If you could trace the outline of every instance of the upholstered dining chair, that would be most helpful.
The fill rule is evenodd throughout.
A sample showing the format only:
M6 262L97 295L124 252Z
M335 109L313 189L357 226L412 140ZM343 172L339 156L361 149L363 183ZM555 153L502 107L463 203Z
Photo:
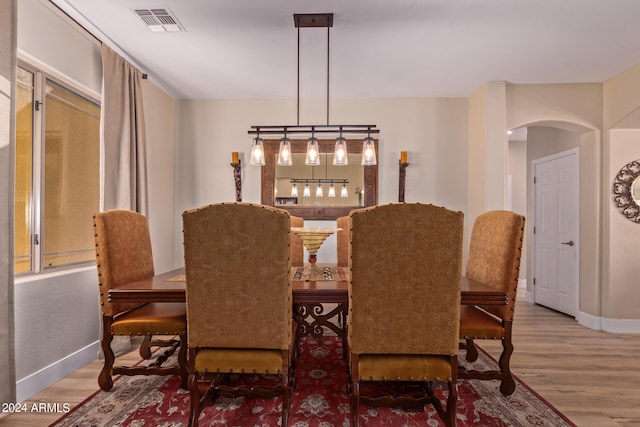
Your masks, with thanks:
M463 213L432 205L413 203L394 203L352 211L350 215L350 240L351 244L348 331L349 378L352 426L359 426L359 403L374 406L395 406L420 407L430 403L447 426L456 425L457 385L457 367L462 257ZM432 382L447 383L448 395L445 408L434 393ZM378 390L375 394L366 392L365 387L377 384L398 386L396 392ZM410 388L417 388L418 396L411 395Z
M336 233L337 237L337 265L341 267L348 267L349 249L349 215L337 218L336 223L336 227L340 229Z
M473 340L480 339L499 339L502 343L503 350L499 359L499 370L480 371L459 369L459 378L484 380L497 379L501 381L500 390L505 397L513 393L516 385L510 369L510 359L514 349L512 341L512 331L525 223L525 218L513 212L500 210L494 210L482 214L475 219L471 235L469 251L466 268L466 277L492 286L508 293L508 304L501 306L484 305L480 306L463 306L461 312L460 337L462 341L459 346L466 350L466 360L470 362L477 360L478 352Z
M109 290L133 282L154 276L154 269L149 229L146 217L138 213L126 210L109 210L93 216L102 328L101 347L104 354L104 365L99 375L98 382L101 390L110 390L113 386L112 375L180 375L182 379L182 388L187 388L186 307L184 303L117 304L109 302L108 295ZM148 346L170 347L148 367L141 366L114 366L115 358L111 345L114 335L133 336L144 336L145 340L140 350L143 357L147 358L151 356ZM162 366L166 359L174 353L178 348L178 366ZM151 340L156 335L178 336L179 340L171 338L167 340Z
M304 266L304 249L302 241L299 235L292 233L290 234L291 242L291 246L290 246L292 266ZM291 227L304 227L304 219L300 217L290 215Z
M205 407L215 402L219 396L282 397L282 427L287 425L294 376L295 326L292 320L292 289L290 279L290 217L288 212L268 206L239 202L214 204L183 212L183 223L189 356L190 426L197 426L200 414ZM259 374L269 374L279 378L275 384L259 385L240 381L245 377L256 379ZM233 382L232 373L241 378L238 383Z

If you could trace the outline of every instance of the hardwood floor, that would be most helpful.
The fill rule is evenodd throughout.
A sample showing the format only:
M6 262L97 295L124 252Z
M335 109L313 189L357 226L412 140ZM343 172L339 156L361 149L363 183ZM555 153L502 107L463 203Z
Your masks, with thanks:
M515 350L512 360L512 370L519 377L580 427L640 427L640 363L637 358L640 353L640 335L628 334L614 334L591 330L580 325L572 318L533 304L518 301L514 326L514 340ZM97 378L101 365L101 361L95 361L33 397L26 403L30 406L34 402L78 404L98 388ZM48 412L6 415L0 419L0 426L47 426L62 415ZM480 345L496 358L501 350L500 342L479 341ZM135 350L124 356L132 361L136 361L140 358Z

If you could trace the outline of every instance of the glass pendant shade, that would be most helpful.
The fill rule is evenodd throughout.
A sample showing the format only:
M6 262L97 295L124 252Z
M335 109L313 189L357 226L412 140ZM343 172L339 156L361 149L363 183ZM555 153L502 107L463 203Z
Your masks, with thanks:
M347 196L348 198L348 192L346 182L342 187L340 197L346 198Z
M336 197L335 188L334 184L332 183L331 182L328 193L328 197L333 198L335 198Z
M345 138L340 137L336 139L335 149L334 152L333 165L339 166L343 166L348 165L347 146Z
M303 192L303 196L306 197L310 197L310 191L309 184L307 183L304 188Z
M374 139L371 137L364 138L362 154L362 158L361 165L367 166L376 165L377 163L375 149Z
M253 141L251 148L250 163L252 165L261 166L265 165L263 142L261 138L256 137Z
M277 164L281 166L292 166L291 146L289 138L285 137L281 139L278 153Z
M320 166L320 159L318 141L316 137L312 137L308 139L307 147L305 165L314 166Z
M294 183L292 184L291 193L291 197L298 197L298 191L296 183Z
M315 196L318 197L322 197L324 196L323 189L320 183L319 182L316 188Z

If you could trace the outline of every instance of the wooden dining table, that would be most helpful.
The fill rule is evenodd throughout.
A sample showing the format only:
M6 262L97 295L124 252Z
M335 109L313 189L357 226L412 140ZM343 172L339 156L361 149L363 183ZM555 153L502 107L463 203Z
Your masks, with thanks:
M299 325L298 332L299 336L322 336L324 328L328 328L345 340L344 327L348 310L348 281L329 280L315 281L308 281L292 280L293 317ZM108 297L110 302L130 303L185 302L186 281L184 279L184 267L163 273L149 278L134 282L109 290ZM461 305L506 305L508 301L508 293L484 284L467 278L462 276L461 287Z

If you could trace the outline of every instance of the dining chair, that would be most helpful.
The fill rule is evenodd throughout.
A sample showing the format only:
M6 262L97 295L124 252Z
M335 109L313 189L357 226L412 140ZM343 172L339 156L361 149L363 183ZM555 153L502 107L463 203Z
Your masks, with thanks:
M438 415L447 426L455 426L457 398L457 365L461 284L463 221L463 213L432 205L416 203L393 203L352 211L350 215L351 277L349 283L349 314L347 321L350 396L352 425L358 427L360 402L372 406L404 406L410 408L419 408L432 403ZM434 390L432 382L446 383L448 392L444 408ZM372 393L372 385L385 387Z
M113 375L180 375L182 380L181 387L187 389L186 308L184 303L117 304L109 302L108 291L126 284L154 276L154 269L149 228L146 217L136 212L125 210L109 210L94 215L93 219L98 278L98 285L102 325L101 347L104 354L104 365L99 375L98 382L101 389L106 391L113 388ZM168 347L164 353L160 354L153 363L146 367L141 364L134 366L114 366L115 356L111 344L115 335L146 337L140 350L141 355L147 359L151 357L150 346ZM178 366L162 366L178 348ZM151 337L164 335L174 337L178 335L179 339L158 340Z
M340 229L336 232L337 238L337 244L336 242L337 250L337 265L341 267L348 267L349 247L349 216L347 215L342 217L337 218L336 223L336 227Z
M478 371L472 368L459 370L459 378L485 380L496 379L500 380L500 392L507 397L514 392L516 385L510 369L510 359L514 349L512 338L512 330L516 299L525 223L525 217L510 211L494 210L478 216L474 222L471 236L465 275L469 278L489 285L506 292L508 296L508 305L491 305L463 306L461 312L460 339L460 349L466 349L466 361L473 362L478 359L478 351L473 340L482 339L499 339L502 343L503 350L499 359L499 370Z
M190 426L197 426L200 413L220 396L229 397L243 396L268 398L282 396L282 427L287 425L294 377L295 327L292 317L292 290L290 278L290 217L288 212L272 207L255 204L238 202L214 204L183 212L183 224L189 357ZM270 375L278 378L275 384L254 384L251 379L259 379L258 375Z
M291 254L292 266L304 266L304 249L302 241L299 235L294 233L290 233L291 241ZM291 227L304 227L304 219L296 216L290 215Z

